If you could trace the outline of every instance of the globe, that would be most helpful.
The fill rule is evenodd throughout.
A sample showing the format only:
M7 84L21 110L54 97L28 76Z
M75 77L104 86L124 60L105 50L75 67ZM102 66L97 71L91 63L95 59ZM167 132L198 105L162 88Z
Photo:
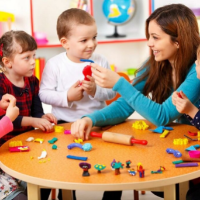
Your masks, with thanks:
M119 35L117 31L117 26L120 25L124 24L131 20L135 12L135 1L133 0L104 0L102 7L103 12L109 23L115 26L115 31L113 35L106 37L125 37L125 35Z

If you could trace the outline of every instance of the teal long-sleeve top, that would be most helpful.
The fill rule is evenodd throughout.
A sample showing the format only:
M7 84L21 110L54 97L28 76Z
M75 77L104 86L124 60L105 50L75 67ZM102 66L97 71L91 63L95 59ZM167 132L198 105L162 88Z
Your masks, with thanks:
M146 119L151 122L157 126L165 125L175 120L176 120L180 123L191 124L186 117L178 112L172 102L172 97L173 89L170 96L161 104L155 102L143 95L143 89L145 85L146 79L140 82L134 86L127 81L121 76L117 83L114 85L113 90L119 93L121 96L120 98L108 106L100 110L94 112L85 116L89 117L92 121L94 126L101 126L112 125L120 123L124 121L135 111L136 111ZM200 95L200 81L197 77L195 67L197 65L193 64L190 69L186 77L184 82L180 85L177 91L182 91L186 94L190 101L198 107L198 102ZM138 72L138 76L144 73L144 69L140 74Z

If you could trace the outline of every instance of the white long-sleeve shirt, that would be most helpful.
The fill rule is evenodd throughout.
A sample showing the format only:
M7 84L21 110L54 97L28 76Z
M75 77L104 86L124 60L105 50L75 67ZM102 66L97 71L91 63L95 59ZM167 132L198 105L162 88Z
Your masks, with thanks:
M98 110L105 107L105 101L112 98L117 94L112 89L108 89L102 88L97 85L96 92L94 97L89 96L85 91L84 96L81 100L72 102L68 102L67 98L67 94L70 87L79 80L83 80L84 78L82 71L85 66L90 64L86 62L82 63L75 63L68 59L66 52L63 52L50 59L47 63L43 72L40 87L39 96L42 102L52 105L52 112L58 120L63 120L69 122L75 121L83 116L83 115L91 113L96 110ZM105 58L97 54L93 54L90 60L93 60L97 64L105 68L110 69L108 62Z

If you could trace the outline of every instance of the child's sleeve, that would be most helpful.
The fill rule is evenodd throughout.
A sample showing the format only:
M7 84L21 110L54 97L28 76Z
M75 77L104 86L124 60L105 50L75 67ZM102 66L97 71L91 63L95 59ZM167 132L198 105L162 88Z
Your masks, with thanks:
M56 91L56 89L58 86L58 79L60 75L59 74L59 68L58 63L52 62L51 59L46 63L43 73L42 78L40 85L39 96L42 102L53 106L64 107L71 107L72 105L67 100L67 91Z
M10 119L6 116L4 116L0 121L0 139L2 137L13 130L13 125Z
M194 126L198 129L200 130L200 109L196 114L192 122L193 122Z
M33 89L34 87L32 102L31 111L31 115L32 117L41 118L44 114L41 101L38 94L39 92L39 80L35 77L33 77L33 81L30 83L33 84Z
M114 98L116 96L116 92L111 89L103 88L97 85L96 86L96 92L94 96L95 97L88 96L92 99L94 99L100 101L104 101ZM104 57L101 56L99 57L97 62L95 61L97 64L107 69L111 70L111 69L108 62Z

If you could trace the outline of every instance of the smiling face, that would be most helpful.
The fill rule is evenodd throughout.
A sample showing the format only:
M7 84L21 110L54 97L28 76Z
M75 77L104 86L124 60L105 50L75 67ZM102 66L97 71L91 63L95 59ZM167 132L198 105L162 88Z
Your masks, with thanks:
M29 77L33 75L33 73L35 66L35 50L31 51L28 51L21 53L22 51L22 49L20 45L16 43L16 47L15 53L10 61L8 69L10 74L10 72L14 75L20 77Z
M96 37L97 35L97 28L95 23L94 23L90 25L85 25L81 24L77 25L74 25L70 31L70 35L66 38L61 38L61 43L65 49L66 49L68 58L72 61L78 63L80 62L80 59L87 59L91 57L97 45Z
M173 67L173 65L174 61L176 53L177 53L179 46L177 42L172 42L170 35L166 34L157 23L155 20L151 20L149 24L148 31L149 34L148 45L151 49L155 58L156 61L160 61L169 60L169 61Z

